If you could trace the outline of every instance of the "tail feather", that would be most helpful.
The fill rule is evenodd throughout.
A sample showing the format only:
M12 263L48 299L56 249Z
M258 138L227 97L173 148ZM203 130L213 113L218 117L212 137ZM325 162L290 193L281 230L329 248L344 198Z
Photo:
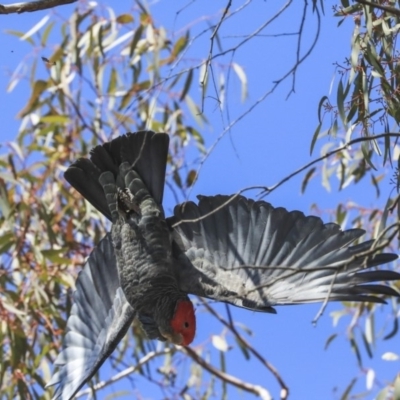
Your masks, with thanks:
M104 191L102 186L99 182L99 178L102 172L88 159L82 158L73 163L65 172L64 175L65 179L97 209L108 218L111 219L111 215L104 195Z
M152 197L161 205L163 196L165 176L169 142L169 136L164 133L157 133L150 131L141 131L134 134L129 133L92 149L90 153L90 160L82 158L78 160L69 167L64 175L67 181L95 207L109 219L113 220L103 188L99 181L102 172L111 172L117 185L121 189L125 188L125 183L118 166L127 161L140 176Z

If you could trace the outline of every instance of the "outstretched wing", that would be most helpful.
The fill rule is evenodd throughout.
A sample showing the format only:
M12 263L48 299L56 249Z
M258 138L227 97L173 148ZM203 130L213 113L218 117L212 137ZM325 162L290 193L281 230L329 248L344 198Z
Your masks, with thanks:
M324 224L320 218L306 215L298 211L289 212L283 208L274 208L267 202L250 200L240 196L219 196L211 197L199 196L199 205L189 202L177 206L173 217L169 219L175 243L175 253L179 264L180 288L185 292L228 302L241 307L267 312L276 312L271 306L285 304L295 304L335 300L384 302L378 295L400 295L387 285L373 283L400 279L400 274L392 271L370 270L375 266L395 260L398 256L394 254L375 254L367 257L361 253L370 250L374 240L352 246L348 246L365 233L360 228L342 231L338 225L333 223Z
M67 322L67 333L64 339L63 349L54 363L59 368L46 387L56 385L53 399L67 400L72 398L89 379L93 376L119 343L127 331L135 316L135 312L126 299L120 287L116 261L110 235L106 235L91 254L77 280L74 296L74 304Z
M139 174L147 189L156 202L161 205L163 196L165 175L169 142L169 136L164 133L157 133L150 131L142 131L135 133L128 133L102 145L98 146L91 150L90 159L82 158L73 163L66 171L64 175L67 181L86 199L109 219L111 220L111 214L103 188L99 181L100 175L107 170L113 173L118 188L125 189L125 181L120 177L119 166L126 162Z

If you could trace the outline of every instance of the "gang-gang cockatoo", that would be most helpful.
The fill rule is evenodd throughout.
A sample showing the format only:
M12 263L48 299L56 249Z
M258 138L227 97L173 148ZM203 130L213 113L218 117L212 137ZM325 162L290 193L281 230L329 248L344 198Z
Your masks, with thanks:
M384 302L380 295L399 296L390 286L376 282L400 280L400 274L389 270L378 270L370 268L395 260L398 255L385 253L365 255L375 241L369 241L351 246L353 242L365 233L360 229L341 230L335 223L324 224L320 218L281 208L275 208L263 201L254 201L241 196L199 196L198 204L187 202L176 206L172 217L165 218L162 203L169 142L168 134L143 131L124 135L93 149L89 159L81 158L70 166L65 173L66 180L112 222L112 228L92 252L77 280L73 306L68 320L64 346L55 363L58 369L47 386L55 386L54 399L70 400L96 372L122 339L134 319L138 318L150 339L168 340L176 344L186 346L194 340L196 325L194 309L188 295L192 294L228 303L255 311L274 313L274 306L328 301L351 301Z

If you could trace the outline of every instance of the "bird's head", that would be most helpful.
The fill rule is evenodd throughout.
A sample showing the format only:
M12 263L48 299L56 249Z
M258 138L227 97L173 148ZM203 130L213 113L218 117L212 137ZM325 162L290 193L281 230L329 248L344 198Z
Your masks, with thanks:
M175 310L172 318L170 322L171 331L170 329L169 332L160 332L163 336L174 344L186 346L190 344L193 340L195 335L196 329L196 322L193 304L188 298L185 299L181 299L176 302Z

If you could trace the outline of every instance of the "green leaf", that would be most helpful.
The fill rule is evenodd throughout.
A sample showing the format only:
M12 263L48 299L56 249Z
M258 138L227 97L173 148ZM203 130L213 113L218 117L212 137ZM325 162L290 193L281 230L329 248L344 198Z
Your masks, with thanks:
M375 377L375 371L371 368L367 370L366 379L366 386L367 390L371 391L374 385Z
M368 144L364 142L364 143L361 144L361 150L363 154L365 160L372 169L377 170L377 169L373 164L371 158L372 155L370 151L369 152Z
M193 185L197 178L197 172L194 170L190 170L187 176L186 181L186 185L187 187L191 187Z
M243 354L245 359L248 360L250 359L250 353L244 343L235 336L235 340Z
M226 352L230 349L229 348L228 344L224 335L212 335L211 340L214 347L221 352Z
M386 335L383 338L383 340L387 340L392 338L392 337L396 336L397 332L398 332L399 326L398 318L396 316L393 321L393 327L391 331Z
M0 255L5 253L9 251L15 244L15 237L14 233L10 232L8 232L0 236Z
M130 57L132 57L136 49L136 47L138 43L142 36L144 28L141 24L136 30L133 36L130 46L130 54L129 52Z
M123 15L119 15L116 19L117 22L121 24L126 24L134 22L134 19L132 15L130 14L121 14Z
M191 114L198 124L202 127L204 124L204 122L208 122L207 121L204 115L197 106L189 95L185 95L185 101Z
M180 37L176 42L173 48L172 52L172 56L176 58L186 47L188 43L189 39L189 31L187 31L187 33L183 36Z
M109 94L113 94L116 92L117 88L117 72L115 68L112 68L111 73L111 74L107 90L108 95Z
M50 17L49 13L48 15L47 13L41 20L36 23L33 27L20 38L20 40L26 40L30 38L36 33L49 21Z
M67 123L69 120L70 122L70 117L66 115L48 115L40 118L40 122L42 123L53 124L57 124L61 125Z
M182 188L182 181L180 176L178 172L176 171L178 170L174 170L173 173L173 179L176 184L179 188Z
M50 63L54 64L60 60L61 60L64 55L64 50L63 46L59 46L56 50L51 56L49 60L50 62Z
M393 400L400 400L400 374L398 374L396 378L394 383L394 387Z
M41 44L43 47L46 46L48 37L51 32L53 27L54 27L55 23L56 22L50 22L45 29L41 38Z
M313 135L310 147L310 154L311 156L316 142L318 138L321 129L322 123L323 122L320 122L317 127Z
M315 166L308 171L303 180L301 187L301 193L303 194L305 191L309 181L312 177L316 169Z
M362 360L360 351L357 343L352 334L349 339L351 347L355 354L357 359L358 364L361 369L362 365Z
M220 368L222 372L226 372L226 366L225 353L221 351L220 352ZM226 400L227 398L227 382L224 380L222 380L222 400Z
M63 249L57 249L42 250L41 252L44 257L50 261L55 263L58 264L68 264L70 263L70 259L62 256L61 254L65 254L67 251L66 247Z
M241 83L241 100L243 103L246 99L248 95L248 90L247 77L242 67L236 63L232 63L232 67L239 79Z
M334 138L336 138L338 129L338 122L336 117L333 124L329 129L328 134L329 134Z
M183 89L179 100L182 101L186 96L191 86L192 81L193 77L193 69L190 69L187 75L187 79L185 81L184 87Z
M365 54L365 58L370 64L374 69L376 74L378 74L381 78L385 76L385 70L378 60L378 55L376 51L376 48L372 46L370 41L369 43Z
M379 392L377 396L376 395L375 400L387 400L391 398L392 388L391 390L390 386L387 386Z
M378 230L378 234L382 232L386 227L387 217L388 219L388 214L392 204L392 201L390 197L389 197L384 208L380 222Z
M329 101L327 96L323 96L320 100L319 102L318 109L318 118L320 125L322 124L321 111L323 106L326 100L328 103Z
M339 204L336 211L336 222L340 225L344 225L347 215L347 209L341 204Z
M345 113L345 103L344 105L345 100L345 96L343 90L343 85L342 78L339 82L338 86L337 95L337 103L340 117L342 121L342 122L346 127L347 123Z
M341 191L343 188L345 183L346 175L346 167L342 160L340 160L340 163L338 167L338 171L337 171L340 175L339 191Z
M388 160L391 162L391 150L390 137L386 136L385 135L384 142L385 149L384 154L383 165L385 165ZM389 132L389 127L387 123L387 121L385 121L385 127L384 125L385 132Z
M363 342L366 350L369 357L372 358L373 356L372 350L369 342L364 332L361 333Z
M328 338L325 343L324 350L327 350L329 346L336 337L338 337L338 334L336 333L332 334L328 337Z
M378 197L380 196L380 192L378 180L375 178L374 174L371 173L371 181L376 190L376 196Z
M341 400L349 400L350 398L349 396L354 386L357 381L357 378L353 378L349 384L346 388L343 394L340 399Z
M6 33L12 35L16 36L20 38L24 36L26 34L24 33L19 31L9 30L5 30ZM35 45L35 43L32 38L28 37L30 38L26 38L25 41L26 41L32 45Z
M47 82L42 80L38 80L34 83L31 96L26 106L19 112L18 116L21 118L33 111L37 105L37 101L38 101L42 93L46 90L47 86Z

